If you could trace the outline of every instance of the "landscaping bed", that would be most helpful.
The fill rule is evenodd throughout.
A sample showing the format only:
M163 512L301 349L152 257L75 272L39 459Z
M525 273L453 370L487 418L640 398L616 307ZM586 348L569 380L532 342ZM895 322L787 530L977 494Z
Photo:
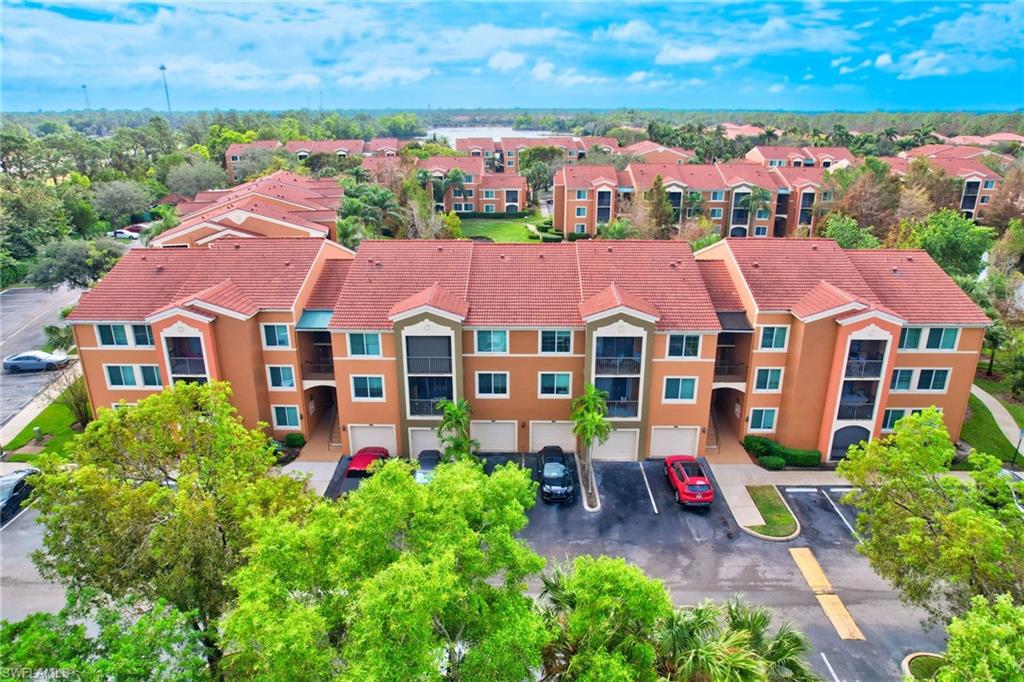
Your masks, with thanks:
M748 527L751 531L774 538L787 538L797 532L797 522L775 487L771 485L747 486L747 490L766 524L760 526Z
M909 659L908 666L911 674L915 680L929 680L933 679L935 674L941 667L943 663L943 658L939 656L928 654L921 654Z
M776 442L766 438L749 435L743 439L743 444L749 455L759 464L766 469L773 471L781 470L786 467L809 468L822 467L822 457L820 452L816 450L801 450L783 446Z
M51 403L19 433L9 442L3 445L3 449L5 453L20 449L33 443L35 435L35 428L39 427L44 437L43 446L41 452L60 452L65 444L73 437L81 432L81 428L71 410L65 406L57 403ZM21 462L30 462L37 457L38 453L25 453L6 456L6 461Z

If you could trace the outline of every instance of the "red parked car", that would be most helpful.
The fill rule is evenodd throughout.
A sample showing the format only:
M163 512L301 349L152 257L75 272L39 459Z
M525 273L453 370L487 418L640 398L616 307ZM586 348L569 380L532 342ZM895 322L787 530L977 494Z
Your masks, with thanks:
M674 490L676 502L683 505L689 505L702 506L711 504L714 498L714 490L702 466L695 457L687 455L665 457L665 467L666 475Z
M353 455L341 484L341 492L349 492L357 488L362 479L371 476L369 469L374 462L389 458L388 449L381 447L370 446L362 448Z

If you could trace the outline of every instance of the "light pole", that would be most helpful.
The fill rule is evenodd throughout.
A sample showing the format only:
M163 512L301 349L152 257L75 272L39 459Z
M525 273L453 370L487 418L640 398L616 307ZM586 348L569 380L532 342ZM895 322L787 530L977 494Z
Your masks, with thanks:
M162 74L163 83L168 114L168 122L170 127L173 128L173 124L168 85L166 77L166 72L167 68L163 63L158 67Z
M81 86L84 96L86 109L88 112L91 108L87 89L87 85L83 84Z

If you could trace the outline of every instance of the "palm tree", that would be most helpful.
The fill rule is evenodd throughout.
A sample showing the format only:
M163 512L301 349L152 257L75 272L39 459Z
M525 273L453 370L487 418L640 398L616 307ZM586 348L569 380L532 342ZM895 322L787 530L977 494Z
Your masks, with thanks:
M688 682L692 680L765 680L767 666L752 646L750 634L742 630L729 628L723 624L723 608L708 601L696 606L678 609L662 622L654 637L657 656L656 664L660 678L670 682Z
M371 175L368 169L360 165L349 169L345 173L354 179L359 184L367 182L371 179Z
M835 146L849 146L851 143L853 138L850 132L844 125L836 123L833 127L833 131L828 136L828 141Z
M939 139L935 133L934 125L925 123L910 131L909 136L914 146L922 146L928 144L939 143Z
M449 188L462 190L464 183L465 174L460 168L452 168L445 174L438 176L429 176L433 189L435 203L439 204L443 204L445 195ZM420 178L419 173L416 178Z
M805 657L810 650L810 643L804 635L787 622L782 624L774 635L768 635L773 621L771 611L762 606L754 606L742 602L737 598L733 598L726 604L726 620L730 629L747 633L751 648L765 664L766 680L793 680L798 682L818 679L807 663Z
M445 458L450 461L470 457L479 447L479 441L471 438L469 434L469 429L472 410L467 400L463 399L454 402L443 398L435 406L441 409L441 420L437 427L437 431L444 449Z
M761 136L764 143L767 144L776 141L779 137L779 133L774 127L770 126L765 126L763 132Z
M892 126L888 126L876 134L881 139L885 139L891 141L895 140L899 135L898 129Z
M378 231L389 221L399 221L404 218L404 214L394 194L386 188L378 185L367 185L368 189L363 194L361 199L367 214L367 222Z
M591 460L593 444L596 439L600 443L607 441L612 429L611 425L607 418L607 392L598 389L591 383L587 383L582 394L573 399L571 406L571 418L573 422L573 432L582 442L584 458L584 468L583 475L585 488L588 494L592 493L591 486Z
M703 194L698 191L690 191L685 194L683 198L683 203L684 217L691 218L697 217L703 214Z
M744 197L739 202L740 206L748 211L748 220L749 232L752 233L756 214L759 210L764 210L770 213L771 205L771 192L765 188L755 187Z

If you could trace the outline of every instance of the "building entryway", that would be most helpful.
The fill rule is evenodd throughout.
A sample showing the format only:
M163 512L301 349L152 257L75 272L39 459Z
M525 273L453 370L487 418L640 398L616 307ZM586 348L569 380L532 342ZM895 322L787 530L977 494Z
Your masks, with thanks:
M729 388L717 388L712 393L712 402L709 420L706 456L710 462L725 464L749 464L751 460L741 442L739 434L743 395L740 391Z
M302 449L296 461L338 462L343 452L340 443L340 438L337 433L338 427L338 417L336 407L332 404L322 414L311 432L306 444Z

